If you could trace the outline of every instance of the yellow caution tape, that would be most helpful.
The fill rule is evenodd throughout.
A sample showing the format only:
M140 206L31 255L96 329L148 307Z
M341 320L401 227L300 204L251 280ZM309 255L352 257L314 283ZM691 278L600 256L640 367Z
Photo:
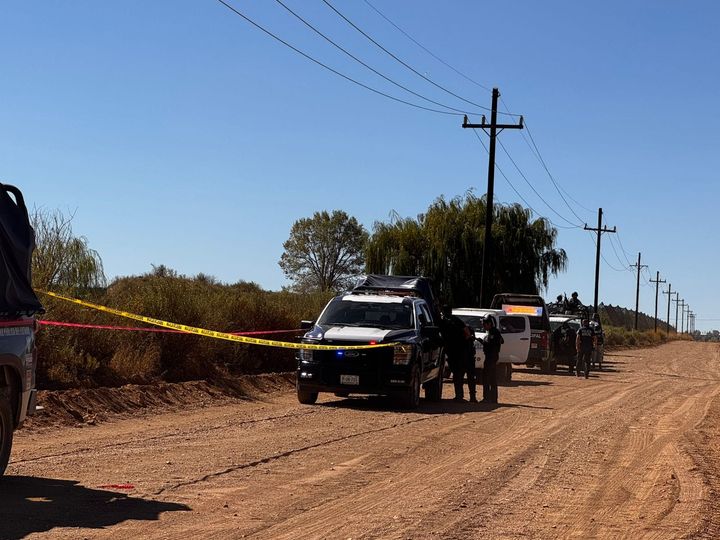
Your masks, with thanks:
M162 327L202 336L248 344L291 349L322 350L352 350L377 348L394 346L396 343L386 343L371 345L355 345L341 346L286 342L256 338L221 332L174 323L110 308L108 307L46 291L39 291L52 297L122 317L135 320Z

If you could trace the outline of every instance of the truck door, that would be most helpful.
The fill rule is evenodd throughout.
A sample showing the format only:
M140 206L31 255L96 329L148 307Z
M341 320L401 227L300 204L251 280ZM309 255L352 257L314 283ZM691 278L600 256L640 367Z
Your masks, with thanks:
M505 343L501 346L500 362L525 363L527 360L530 346L531 334L527 317L520 315L505 315L500 317L500 330Z
M426 347L421 352L422 368L422 382L435 378L436 373L440 366L440 355L441 351L439 347L435 346ZM416 319L419 323L418 326L435 324L426 305L421 303L416 305Z

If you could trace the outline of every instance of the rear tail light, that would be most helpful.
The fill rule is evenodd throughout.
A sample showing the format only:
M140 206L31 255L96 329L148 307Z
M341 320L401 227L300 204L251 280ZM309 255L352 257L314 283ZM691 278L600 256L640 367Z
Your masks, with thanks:
M548 336L547 332L543 332L540 336L540 344L541 348L546 349L548 348Z

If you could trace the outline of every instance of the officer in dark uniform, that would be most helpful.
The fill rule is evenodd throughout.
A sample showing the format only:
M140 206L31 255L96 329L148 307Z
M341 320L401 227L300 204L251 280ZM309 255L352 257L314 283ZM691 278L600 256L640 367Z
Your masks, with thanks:
M450 306L444 305L442 309L442 317L440 321L440 328L443 339L444 349L450 369L453 375L453 381L455 392L455 401L464 401L463 382L467 371L470 401L476 401L475 382L474 349L472 345L475 339L473 331L459 318L453 315ZM469 352L472 347L472 356Z
M589 326L589 319L583 317L581 328L577 331L576 348L578 354L577 359L577 376L581 376L581 371L584 371L585 379L589 378L590 365L592 357L596 344L596 338L595 331Z
M572 373L575 365L576 333L574 329L570 325L568 321L564 321L561 326L556 329L553 333L553 342L555 353L559 360L568 362L569 372Z
M594 351L592 364L593 368L597 365L597 370L602 370L602 365L604 353L604 333L599 314L594 313L590 322L590 327L594 330L596 339L596 346Z
M577 292L572 292L571 299L567 301L567 310L573 313L579 312L584 306L580 300Z
M499 356L500 349L504 341L500 332L495 326L494 320L492 316L488 314L483 318L483 327L487 335L483 340L484 361L483 374L483 403L498 403L498 394L496 374L496 367Z

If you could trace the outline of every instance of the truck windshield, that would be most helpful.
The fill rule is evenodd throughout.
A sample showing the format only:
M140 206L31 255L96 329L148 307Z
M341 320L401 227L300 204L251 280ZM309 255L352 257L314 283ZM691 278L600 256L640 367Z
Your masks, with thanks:
M330 303L318 321L318 325L351 326L359 326L392 329L406 329L413 328L412 305L397 303L380 303L336 300Z

